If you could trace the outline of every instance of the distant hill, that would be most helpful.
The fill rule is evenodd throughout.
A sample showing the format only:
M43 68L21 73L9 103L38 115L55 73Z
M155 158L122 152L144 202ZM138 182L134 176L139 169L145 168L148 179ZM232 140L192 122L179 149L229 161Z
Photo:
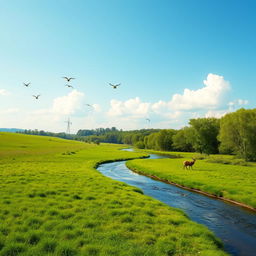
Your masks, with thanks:
M0 132L11 132L16 133L17 132L24 131L24 129L12 128L0 128Z

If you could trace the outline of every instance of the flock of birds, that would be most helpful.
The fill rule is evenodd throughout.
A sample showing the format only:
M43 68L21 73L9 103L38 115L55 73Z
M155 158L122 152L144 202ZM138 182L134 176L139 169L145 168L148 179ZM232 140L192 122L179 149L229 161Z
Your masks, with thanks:
M65 76L61 78L65 79L68 82L65 86L69 88L75 89L74 88L71 84L69 84L71 81L72 80L76 79L73 77L69 77ZM109 83L109 84L113 89L117 89L121 84L122 83L116 84ZM37 101L41 95L39 94L37 95L32 95ZM29 82L30 83L25 83L25 82L22 84L26 87L28 87L32 84ZM88 104L84 104L87 106L93 108L93 105L86 103ZM151 120L148 118L146 118L146 120L149 124Z
M65 76L61 78L65 79L68 83L72 80L76 78L71 77L67 77ZM119 85L120 87L121 83L117 84L114 84L110 83L108 84L114 88L112 89L117 89L118 87ZM40 94L38 95L32 95L34 98L38 100L41 95ZM25 83L25 82L22 84L26 87L28 87L32 84L29 82L30 83ZM69 88L73 88L74 90L74 87L72 85L68 84L64 85ZM88 104L85 105L92 107L92 105Z
M30 82L28 83L23 83L25 87L29 87L31 83ZM31 95L37 99L40 99L38 98L42 95Z

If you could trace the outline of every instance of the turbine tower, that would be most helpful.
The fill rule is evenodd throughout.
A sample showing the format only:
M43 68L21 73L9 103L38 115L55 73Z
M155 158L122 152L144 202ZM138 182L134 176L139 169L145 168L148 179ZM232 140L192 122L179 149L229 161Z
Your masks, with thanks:
M70 134L70 126L72 125L72 121L71 123L70 118L68 118L68 121L64 121L67 123L67 129L66 133L69 134Z
M150 129L150 124L151 120L148 118L146 118L146 120L148 123L148 128L146 129Z

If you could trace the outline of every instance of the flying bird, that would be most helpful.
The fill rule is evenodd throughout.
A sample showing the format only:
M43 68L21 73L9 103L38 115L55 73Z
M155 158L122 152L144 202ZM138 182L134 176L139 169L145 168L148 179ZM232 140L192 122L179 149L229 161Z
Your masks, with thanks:
M69 78L65 76L66 77L61 77L67 80L69 83L72 79L76 79L71 77Z
M36 98L34 99L39 99L39 96L41 95L34 95L32 96Z
M149 122L152 121L148 118L145 119Z
M113 89L117 89L117 87L121 85L121 83L117 84L113 84L109 83L109 85L113 87Z
M89 104L84 104L89 108L91 109L89 110L95 110L93 105Z
M67 84L68 85L64 85L70 88L75 88L71 85Z
M28 87L30 85L30 81L29 83L23 83L24 86Z

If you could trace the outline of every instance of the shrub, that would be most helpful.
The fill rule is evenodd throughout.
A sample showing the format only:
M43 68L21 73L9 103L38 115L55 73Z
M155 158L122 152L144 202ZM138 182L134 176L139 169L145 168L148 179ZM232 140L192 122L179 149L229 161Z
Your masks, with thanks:
M144 149L145 147L145 146L144 142L140 141L138 141L137 143L136 141L135 147L139 148L140 149Z

